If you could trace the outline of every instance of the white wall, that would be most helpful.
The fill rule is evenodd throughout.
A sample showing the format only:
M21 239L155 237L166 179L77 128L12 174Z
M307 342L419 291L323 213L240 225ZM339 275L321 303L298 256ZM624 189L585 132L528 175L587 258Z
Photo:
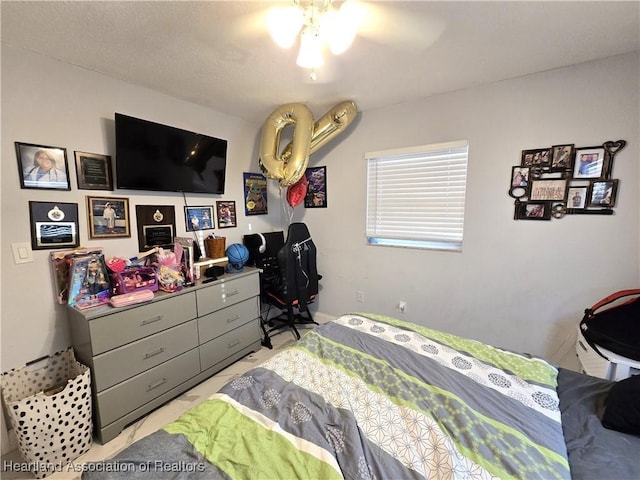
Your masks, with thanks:
M328 165L328 209L296 209L293 219L306 221L319 249L319 268L324 277L316 309L331 315L357 310L400 315L393 307L400 299L409 302L405 319L514 349L560 358L572 349L573 333L584 308L613 291L640 285L639 148L638 55L626 55L427 99L420 102L363 113L350 130L312 157L310 166ZM108 256L137 253L136 223L133 217L132 238L88 242L84 198L97 192L76 190L73 150L114 154L112 114L116 111L229 139L228 189L223 197L189 196L190 205L222 199L237 201L239 228L224 230L229 242L239 241L251 222L255 232L282 228L278 190L271 185L270 215L244 218L242 202L242 171L257 171L257 144L261 127L150 91L2 45L2 371L66 347L70 341L64 308L55 305L47 250L34 251L34 263L14 265L11 253L11 242L29 242L28 200L78 202L82 245L103 245ZM464 248L461 254L366 246L364 234L365 206L364 152L468 138L470 153ZM628 147L619 154L612 174L622 180L615 216L574 216L548 222L512 221L513 201L506 195L512 165L519 163L520 150L564 143L589 146L616 139L627 139ZM73 191L20 190L13 141L67 147ZM175 204L178 233L185 234L181 196L114 191L131 199L132 213L136 204ZM356 290L365 291L365 304L356 303Z
M356 128L324 158L312 158L310 166L328 165L328 210L316 209L295 213L307 223L320 252L319 268L324 276L318 309L331 315L353 310L385 313L508 348L544 355L568 366L577 366L574 354L575 330L585 308L618 289L640 287L639 234L640 117L638 54L569 67L374 111L363 112ZM452 253L365 245L365 152L455 140L469 139L469 160L463 253ZM507 195L511 166L519 164L521 150L568 143L589 147L624 138L629 144L616 157L612 176L621 180L615 216L570 216L549 221L513 221L513 200ZM400 299L408 302L407 314L402 315L394 308ZM365 304L356 303L356 289L365 292Z

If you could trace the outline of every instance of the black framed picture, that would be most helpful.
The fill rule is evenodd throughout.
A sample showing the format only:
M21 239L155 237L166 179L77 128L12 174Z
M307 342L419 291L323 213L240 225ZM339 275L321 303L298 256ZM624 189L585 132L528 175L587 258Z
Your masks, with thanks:
M524 150L522 151L521 166L542 168L550 166L551 156L551 148L544 148L542 149L536 149Z
M516 219L525 220L550 220L552 211L550 202L520 202L516 208Z
M563 201L566 199L568 183L566 179L542 179L538 180L532 180L531 185L530 195L529 199L533 201Z
M79 246L78 217L78 205L74 203L29 201L29 207L31 230L31 237L32 249L36 250L66 248Z
M306 208L327 208L327 189L326 166L320 167L312 167L306 169L305 174L308 182L307 191L304 202Z
M567 144L565 145L556 145L552 146L552 156L550 166L550 171L553 172L572 170L573 166L574 152L574 144Z
M521 198L528 195L530 182L530 167L512 166L511 180L510 184L509 195L515 198Z
M184 207L185 213L185 223L187 231L193 231L213 229L214 225L213 206L194 206L192 207Z
M69 172L67 160L67 153L65 148L32 144L27 143L15 142L20 178L20 184L22 189L41 189L70 190L69 176Z
M587 147L583 148L577 148L575 151L575 162L573 170L573 178L578 179L596 179L602 176L605 154L605 149L602 147Z
M172 248L176 231L175 208L173 205L136 205L136 214L138 237L138 243L139 251L145 251L157 246L162 247Z
M218 228L224 228L237 227L236 208L235 201L216 201L217 218Z
M568 191L567 200L567 204L569 208L576 209L582 209L586 207L588 195L588 186L577 186L575 187L570 187Z
M75 151L74 150L78 189L89 190L106 190L113 191L112 169L111 156L105 155Z
M613 207L615 204L618 186L618 179L611 179L610 180L594 181L590 183L589 192L587 207Z

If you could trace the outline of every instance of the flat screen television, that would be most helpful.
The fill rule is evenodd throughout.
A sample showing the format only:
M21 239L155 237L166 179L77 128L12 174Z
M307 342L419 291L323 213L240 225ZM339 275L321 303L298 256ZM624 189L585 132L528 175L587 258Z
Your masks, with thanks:
M155 191L218 194L224 194L227 146L227 141L217 138L121 114L115 112L115 126L116 148L115 160L116 170L116 184L118 189L148 190Z

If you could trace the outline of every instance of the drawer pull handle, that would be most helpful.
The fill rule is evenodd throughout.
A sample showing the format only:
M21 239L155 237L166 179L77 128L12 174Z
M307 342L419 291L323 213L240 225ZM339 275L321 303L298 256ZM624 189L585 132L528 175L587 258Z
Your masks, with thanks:
M235 341L229 343L228 346L229 349L232 348L240 343L240 339L236 339Z
M586 353L587 349L582 342L582 341L579 340L578 343L581 348L582 348Z
M226 297L229 297L234 296L240 293L239 292L237 289L233 291L226 294Z
M160 354L164 352L166 348L162 347L154 351L147 353L144 355L144 359L148 359Z
M167 380L166 378L162 378L162 379L148 386L147 391L148 392L154 389L159 387L167 382Z
M141 326L144 326L149 324L154 323L163 319L163 316L161 315L158 316L153 318L143 320L141 323Z
M225 322L230 323L231 323L240 319L240 317L241 316L237 315L233 317L226 320L228 321Z

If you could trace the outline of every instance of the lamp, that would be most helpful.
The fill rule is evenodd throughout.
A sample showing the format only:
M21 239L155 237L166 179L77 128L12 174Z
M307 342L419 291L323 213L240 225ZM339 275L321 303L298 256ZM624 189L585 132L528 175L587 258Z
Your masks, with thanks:
M294 4L286 7L276 7L270 11L267 20L268 30L274 41L283 48L291 48L299 33L300 39L300 48L296 63L301 67L312 69L317 68L323 65L322 49L326 43L333 54L337 55L342 53L350 47L356 35L361 15L360 7L355 0L345 0L338 10L333 7L334 0L309 1L303 4L303 0L294 0Z

